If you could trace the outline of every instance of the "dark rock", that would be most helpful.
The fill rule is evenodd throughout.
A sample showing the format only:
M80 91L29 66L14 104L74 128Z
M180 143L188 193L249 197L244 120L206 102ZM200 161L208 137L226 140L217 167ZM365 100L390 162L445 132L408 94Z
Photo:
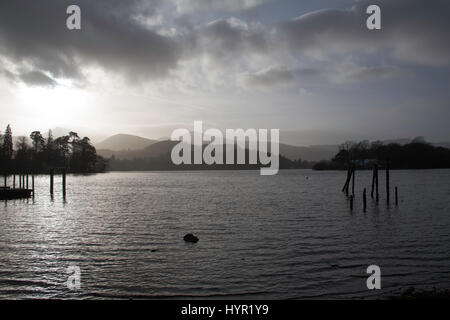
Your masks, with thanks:
M195 243L199 241L199 238L194 235L190 233L184 236L184 241L188 242Z

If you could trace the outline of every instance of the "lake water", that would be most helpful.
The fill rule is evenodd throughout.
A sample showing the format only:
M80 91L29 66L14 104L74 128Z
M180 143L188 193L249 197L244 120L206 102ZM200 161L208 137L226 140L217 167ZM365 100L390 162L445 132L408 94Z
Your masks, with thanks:
M274 176L260 176L258 171L224 171L113 173L84 176L69 175L67 179L67 201L62 200L60 178L55 177L55 194L52 200L49 195L49 177L37 176L35 199L0 202L0 298L234 298L238 299L365 298L385 298L411 287L450 289L450 170L391 171L391 189L399 188L399 206L385 204L384 172L380 171L380 201L378 205L370 198L371 172L356 171L355 209L350 213L348 200L341 191L346 172L316 172L308 170L285 170ZM369 291L366 286L366 268L373 263L381 267L381 290ZM67 266L78 266L81 271L81 288L77 292L67 289ZM183 236L191 231L201 239L197 244L184 243ZM362 190L368 187L368 207L365 214L362 209Z

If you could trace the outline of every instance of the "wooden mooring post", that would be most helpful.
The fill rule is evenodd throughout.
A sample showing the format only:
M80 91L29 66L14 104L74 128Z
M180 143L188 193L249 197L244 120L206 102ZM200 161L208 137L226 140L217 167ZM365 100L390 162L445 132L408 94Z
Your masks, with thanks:
M395 205L398 206L398 189L396 185L395 190Z
M54 169L50 169L50 193L53 197L54 191Z
M35 192L35 188L34 173L32 176L32 192L34 198Z
M366 194L366 188L364 188L363 193L363 210L365 213L367 205Z
M376 198L376 202L380 201L379 200L379 187L378 170L378 165L375 165L375 188Z
M66 169L65 167L62 171L62 187L63 197L65 200L66 196Z
M29 189L29 176L27 173L26 178L26 189Z
M373 200L374 196L375 180L375 166L374 164L372 171L372 177L371 192L371 197Z
M13 189L17 188L16 187L16 177L14 173L13 178Z
M352 194L354 197L355 193L355 166L353 166L352 171Z
M349 162L347 172L347 177L344 185L342 189L342 192L345 192L348 197L348 190L351 177L351 167Z

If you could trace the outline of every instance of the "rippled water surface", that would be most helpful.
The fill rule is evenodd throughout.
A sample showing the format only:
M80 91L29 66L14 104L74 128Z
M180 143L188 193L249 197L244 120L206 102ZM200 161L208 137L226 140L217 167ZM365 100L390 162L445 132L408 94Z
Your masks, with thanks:
M383 298L411 286L429 288L450 288L450 170L391 171L391 188L399 186L399 207L385 205L384 173L380 172L380 202L377 206L368 194L368 212L362 212L362 188L370 188L371 172L356 172L355 209L350 213L348 199L340 192L346 172L315 172L307 170L281 171L277 176L260 176L258 171L149 172L141 173L112 173L84 176L68 175L67 200L62 201L60 179L56 178L54 199L49 196L49 180L47 176L36 177L36 199L0 202L0 298L173 298L196 297L221 298ZM380 265L382 274L382 290L368 291L366 285L366 267L372 264ZM81 287L79 291L70 291L66 285L67 277L66 270L71 264L81 268ZM196 244L184 243L183 236L189 232L195 233L201 240Z

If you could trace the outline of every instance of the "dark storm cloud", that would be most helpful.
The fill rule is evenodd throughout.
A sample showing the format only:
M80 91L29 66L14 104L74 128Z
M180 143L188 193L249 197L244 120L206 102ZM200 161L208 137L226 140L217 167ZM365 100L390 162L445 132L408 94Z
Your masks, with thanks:
M16 76L14 73L6 69L2 68L1 68L2 66L0 65L0 76L2 76L7 79L11 81L15 81L17 77Z
M268 49L268 45L265 32L262 30L251 30L246 23L240 20L232 18L232 19L214 21L203 27L196 32L194 36L196 45L196 49L200 52L210 54L219 58L234 55L237 59L241 56L247 53L266 53Z
M289 87L294 85L298 81L308 81L319 76L321 72L319 70L311 68L300 68L290 69L286 67L272 67L258 72L246 74L244 77L245 84L248 86L266 89L284 87Z
M376 59L392 58L398 61L426 65L448 66L450 62L450 21L449 16L450 2L443 0L428 2L421 0L380 0L375 2L382 8L382 31L369 31L366 27L366 7L374 2L367 0L357 1L353 8L345 10L322 10L303 15L296 19L281 22L273 26L253 24L234 18L221 18L207 24L195 25L195 12L183 20L177 13L167 10L168 2L160 0L41 0L37 1L17 0L5 0L0 2L0 64L2 56L9 63L2 66L4 76L13 75L22 75L27 72L39 72L50 79L69 78L82 81L84 67L96 67L122 75L136 81L157 79L166 77L179 66L178 62L184 59L200 60L203 55L213 57L217 67L232 70L231 64L243 67L240 71L249 73L249 82L285 83L308 75L299 73L303 65L291 62L304 55L311 56L322 64L325 71L327 63L332 64L346 56L370 58L357 60L367 62L367 68L357 69L347 73L347 78L365 80L371 77L380 78L394 74L398 71L374 64L372 57L376 55ZM71 4L78 4L82 10L82 31L69 31L66 27L66 7ZM164 12L177 21L177 25L146 26L135 16L148 17L159 14L162 7ZM260 0L236 0L225 7L242 10L260 4ZM171 0L171 4L177 8L184 7L194 11L204 1L186 0ZM254 54L266 57L261 66L248 68ZM269 70L267 66L294 65L291 70ZM222 2L216 1L211 10L221 8ZM328 66L329 74L337 72L332 66ZM392 59L384 63L390 65L396 65ZM175 32L166 32L173 27L177 28ZM248 57L247 63L241 62Z
M217 20L195 30L191 36L193 40L190 44L195 44L191 53L195 55L205 53L219 59L218 64L224 64L220 59L227 58L227 62L238 65L248 56L252 54L264 55L272 60L271 65L281 65L286 61L278 61L279 57L290 57L294 59L304 56L313 57L313 61L319 64L321 80L331 79L343 83L350 83L359 81L382 80L405 75L415 65L438 66L450 66L450 60L450 21L448 15L450 8L450 2L439 0L428 4L423 0L381 0L376 2L382 9L382 30L368 30L366 26L367 15L366 10L374 1L363 0L355 3L354 7L342 10L326 9L309 13L292 20L283 21L273 26L252 26L243 21L234 18ZM308 76L306 70L296 67L291 70L269 70L266 64L257 72L247 72L246 79L247 84L268 85L272 83L276 85L302 79ZM349 58L356 64L348 68L340 68L339 63ZM396 65L406 63L411 65L398 67ZM319 71L312 69L317 77Z
M375 2L366 0L358 1L350 10L332 10L326 9L306 14L294 20L279 23L276 29L276 36L287 44L293 50L300 52L308 52L308 50L320 50L326 53L368 53L388 51L397 59L418 64L431 65L450 65L450 58L450 18L450 2L445 0L430 1L418 0L380 0ZM382 11L382 31L371 31L366 28L366 8L372 4L378 4Z
M245 78L246 84L250 86L263 88L267 88L283 86L287 86L291 85L295 83L295 77L294 72L285 68L271 68L266 70L259 72L247 75Z
M234 11L246 9L254 7L260 5L268 0L173 0L179 12L182 13L196 11L202 11L202 12L210 10L227 11Z
M404 75L408 73L406 71L394 66L382 66L380 67L359 67L345 71L340 73L334 78L335 82L344 83L358 82L362 81L377 80L382 80Z
M39 71L31 71L20 75L19 78L25 83L31 86L35 86L52 87L56 86L57 82L45 74Z
M172 39L160 35L146 28L133 19L134 14L152 14L154 1L141 1L137 0L127 1L112 0L108 1L90 1L86 0L70 1L64 1L43 0L37 1L16 0L0 2L0 54L17 64L19 68L27 67L49 72L55 77L82 78L82 68L86 66L98 66L107 70L118 71L134 79L163 77L170 69L175 67L180 53L177 45ZM80 6L82 11L82 31L69 31L66 27L66 7L71 4L76 4Z
M12 82L18 83L22 82L30 86L38 86L54 88L58 83L53 79L44 73L40 71L36 70L31 71L27 71L20 73L15 73L10 71L6 69L0 69L0 75L3 75L7 79Z

